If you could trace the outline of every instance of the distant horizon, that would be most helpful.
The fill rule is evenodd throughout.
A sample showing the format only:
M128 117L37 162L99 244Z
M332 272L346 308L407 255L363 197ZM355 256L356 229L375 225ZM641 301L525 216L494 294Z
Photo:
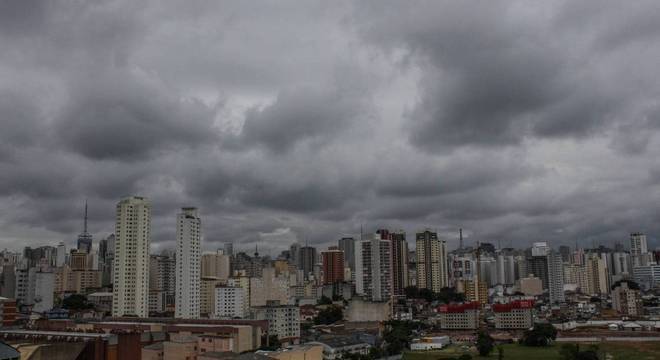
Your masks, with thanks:
M522 247L538 239L558 245L625 242L630 231L644 231L653 247L660 246L660 112L657 61L660 56L660 3L652 1L634 3L589 1L505 2L426 1L389 3L354 1L160 3L113 0L101 2L55 2L6 0L0 6L0 98L0 249L73 241L80 227L83 200L89 200L89 225L98 235L113 232L115 203L125 194L142 194L153 203L152 241L155 249L174 246L175 214L181 204L200 208L208 248L229 240L249 249L259 242L275 251L298 239L322 248L341 233L353 233L361 226L414 230L431 225L448 240L462 226L473 239Z

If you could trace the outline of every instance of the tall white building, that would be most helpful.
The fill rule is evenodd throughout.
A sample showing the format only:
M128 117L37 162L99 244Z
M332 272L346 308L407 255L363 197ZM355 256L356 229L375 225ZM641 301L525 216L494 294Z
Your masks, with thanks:
M630 236L630 252L633 262L633 266L643 266L648 265L648 261L647 257L648 249L646 235L641 233L632 233Z
M373 234L371 239L355 241L355 274L356 294L365 295L370 301L388 301L392 293L392 266L391 241L380 239L379 234Z
M66 247L64 243L62 242L61 241L58 245L56 253L56 267L63 267L66 261Z
M176 288L175 317L189 319L199 318L200 314L200 286L201 278L200 274L201 270L200 258L201 246L201 222L196 208L189 207L181 209L183 211L177 215L177 238L176 261Z
M114 273L113 302L112 316L119 316L128 315L142 317L148 317L149 283L149 258L151 219L151 206L149 201L143 197L133 196L122 199L117 205L116 213Z
M562 258L560 254L550 250L547 256L548 276L548 286L550 303L559 303L565 301L564 288L563 290L564 282L564 275Z

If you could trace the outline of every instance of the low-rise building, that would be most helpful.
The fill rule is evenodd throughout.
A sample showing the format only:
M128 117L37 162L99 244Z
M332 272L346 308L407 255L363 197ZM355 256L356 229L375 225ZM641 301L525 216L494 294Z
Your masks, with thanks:
M96 310L101 311L105 311L109 312L112 308L112 304L113 294L112 292L96 292L88 295L88 301L93 304Z
M413 340L410 345L410 349L413 351L439 350L451 343L449 336L437 336L433 337L424 337L417 339Z
M265 355L278 360L323 360L323 346L315 344L304 344L300 345L291 346L275 351L257 351L257 354Z
M479 322L480 304L477 302L467 302L462 304L452 304L439 306L438 311L438 322L441 329L454 330L466 330L477 329L479 326Z
M341 359L344 354L349 354L366 355L370 352L371 345L354 337L335 337L306 343L305 345L321 345L323 348L323 360L334 360Z
M235 350L234 342L235 338L229 335L198 335L198 345L199 353L202 354L210 352L234 352Z
M527 329L533 327L533 315L534 301L530 300L517 300L507 304L493 304L492 308L494 315L496 329Z
M290 343L298 343L300 336L300 311L299 307L291 305L280 305L279 301L268 301L266 306L252 307L253 317L258 320L268 320L269 324L269 335L276 335L281 342Z
M538 296L543 294L543 285L541 279L532 275L528 277L519 279L520 287L520 291L527 296Z

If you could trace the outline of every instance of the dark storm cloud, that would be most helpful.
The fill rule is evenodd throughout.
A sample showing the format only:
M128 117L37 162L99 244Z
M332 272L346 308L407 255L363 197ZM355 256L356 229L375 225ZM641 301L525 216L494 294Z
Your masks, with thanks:
M361 104L363 94L356 94L346 89L328 91L311 88L300 88L280 93L274 103L262 109L254 108L249 109L245 115L245 123L239 138L232 140L243 146L262 145L275 152L282 152L294 146L297 142L307 140L321 140L333 137L342 129L351 126L350 121L355 120L360 113L363 117L367 107Z
M71 102L55 122L55 132L65 146L87 157L94 159L114 159L135 160L165 149L175 150L183 146L193 146L214 141L216 137L212 127L213 111L196 99L179 99L169 94L133 83L131 78L118 80L114 78L102 77L93 84L87 84L70 95Z
M630 115L623 111L635 100L628 89L619 88L615 80L619 73L607 74L600 68L609 58L616 41L607 39L624 37L627 41L650 41L649 32L658 31L645 14L644 26L629 26L628 21L642 16L635 16L603 29L608 33L596 38L595 43L607 42L601 52L589 52L592 43L580 44L580 35L564 30L569 25L576 31L593 19L595 24L602 25L615 13L596 11L579 18L560 6L531 13L519 12L520 3L513 2L506 6L494 3L471 6L467 3L435 2L407 8L404 12L389 10L372 20L359 25L368 40L392 48L405 48L420 65L423 75L419 85L422 91L421 99L408 115L411 121L411 142L423 149L434 151L448 151L460 146L498 146L519 144L528 137L583 137L606 130L613 122ZM568 25L554 16L567 15L571 18ZM584 8L593 9L591 3ZM638 8L637 15L645 11Z
M465 228L470 239L522 246L541 239L557 244L623 241L630 231L644 231L656 240L660 170L656 155L660 151L657 62L660 52L660 6L655 2L458 2L452 1L295 3L283 2L133 2L120 0L80 2L0 1L0 243L11 249L63 240L72 243L80 229L82 201L89 198L92 221L90 225L97 239L114 231L114 206L120 197L133 194L147 196L153 203L154 250L173 246L176 211L183 206L198 206L203 216L206 248L216 248L223 241L234 241L240 249L253 251L255 244L274 255L293 241L325 245L346 234L383 226L412 232L429 226L455 242L457 227Z

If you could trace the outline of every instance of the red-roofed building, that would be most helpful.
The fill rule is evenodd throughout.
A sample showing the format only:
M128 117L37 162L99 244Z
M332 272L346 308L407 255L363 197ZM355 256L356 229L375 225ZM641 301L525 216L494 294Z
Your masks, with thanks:
M533 327L533 318L534 300L518 300L505 304L493 304L492 307L495 319L495 327L498 329L527 329Z
M438 307L438 321L441 329L454 330L466 330L477 329L479 326L479 322L480 306L478 302L466 302L468 303L442 305Z

